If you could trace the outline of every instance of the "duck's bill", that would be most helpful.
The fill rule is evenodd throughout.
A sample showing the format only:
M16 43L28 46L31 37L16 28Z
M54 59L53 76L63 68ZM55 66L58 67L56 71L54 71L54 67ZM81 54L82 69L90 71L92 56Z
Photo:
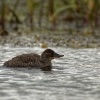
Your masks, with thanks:
M61 55L56 53L54 54L54 58L59 58L64 56L65 55Z

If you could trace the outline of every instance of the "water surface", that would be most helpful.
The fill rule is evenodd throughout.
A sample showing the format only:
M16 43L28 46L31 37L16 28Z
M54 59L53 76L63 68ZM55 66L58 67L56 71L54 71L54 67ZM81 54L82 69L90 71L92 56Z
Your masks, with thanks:
M100 49L78 49L60 48L51 48L57 52L65 55L63 58L52 61L53 65L54 66L52 71L50 72L44 72L38 69L27 69L11 68L13 69L2 67L3 62L15 56L23 53L27 53L34 52L40 54L45 49L37 48L39 47L31 48L16 48L4 47L0 47L0 94L0 100L84 100L86 97L86 100L100 100Z

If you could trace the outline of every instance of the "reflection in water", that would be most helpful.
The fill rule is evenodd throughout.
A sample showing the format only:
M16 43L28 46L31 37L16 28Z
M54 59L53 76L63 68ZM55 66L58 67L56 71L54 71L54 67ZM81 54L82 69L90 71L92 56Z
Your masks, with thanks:
M58 52L64 53L65 56L63 58L55 60L52 62L54 67L53 66L53 70L50 72L44 72L38 69L34 69L16 68L11 68L2 67L3 62L15 56L23 53L36 52L40 54L44 50L36 47L34 48L13 48L5 47L7 48L0 47L0 94L0 100L23 100L21 99L28 100L84 100L85 97L88 100L99 100L100 98L99 93L100 95L100 49L75 49L55 48L51 48Z

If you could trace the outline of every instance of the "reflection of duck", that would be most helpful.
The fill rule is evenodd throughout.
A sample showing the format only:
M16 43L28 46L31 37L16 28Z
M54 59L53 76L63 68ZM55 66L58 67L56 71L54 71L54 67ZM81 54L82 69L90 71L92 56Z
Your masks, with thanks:
M65 55L60 55L56 53L52 50L51 49L47 49L40 55L32 53L28 54L23 54L15 57L10 60L6 61L3 66L10 67L20 67L25 68L26 67L39 68L43 70L51 70L52 66L51 61L52 60L55 58L63 57Z

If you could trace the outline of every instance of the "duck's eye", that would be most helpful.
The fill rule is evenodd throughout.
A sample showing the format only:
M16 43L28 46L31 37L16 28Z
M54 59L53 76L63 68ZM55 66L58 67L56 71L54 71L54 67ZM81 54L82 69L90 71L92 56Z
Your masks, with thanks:
M44 54L47 56L45 57L51 57L51 54L49 53Z
M52 59L55 59L53 56Z

